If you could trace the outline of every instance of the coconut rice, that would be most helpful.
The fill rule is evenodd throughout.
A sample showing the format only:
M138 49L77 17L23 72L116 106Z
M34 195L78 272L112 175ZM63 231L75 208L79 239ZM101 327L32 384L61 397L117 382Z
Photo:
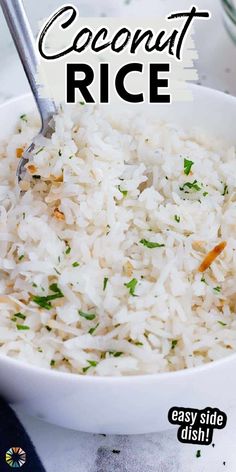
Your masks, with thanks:
M235 282L236 264L236 242L234 234L236 215L235 149L210 138L195 130L190 132L135 111L135 107L125 109L80 105L74 108L61 110L56 119L56 130L50 141L46 139L39 143L28 166L26 181L21 183L25 193L21 195L15 177L16 168L23 151L37 132L39 124L34 116L22 115L15 133L0 147L0 353L38 366L86 375L123 375L146 374L190 368L227 356L236 350ZM222 243L222 249L203 272L199 269L209 253Z

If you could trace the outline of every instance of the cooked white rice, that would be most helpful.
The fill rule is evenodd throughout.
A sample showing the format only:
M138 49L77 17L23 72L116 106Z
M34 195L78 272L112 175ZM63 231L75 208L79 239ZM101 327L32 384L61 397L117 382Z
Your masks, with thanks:
M15 170L19 161L16 157L36 133L38 125L34 117L24 116L19 120L19 128L7 142L0 145L0 270L0 353L38 366L87 375L122 375L145 374L189 368L227 356L236 350L235 282L236 266L236 249L235 228L236 214L235 149L205 137L197 131L188 132L137 112L132 108L127 110L85 106L78 105L73 111L63 110L56 119L56 131L51 140L40 143L28 172L42 177L34 179L31 187L22 197L15 179ZM227 247L203 274L197 270L209 251L223 241L227 241ZM55 295L55 300L46 299L47 295ZM155 242L161 247L146 247Z

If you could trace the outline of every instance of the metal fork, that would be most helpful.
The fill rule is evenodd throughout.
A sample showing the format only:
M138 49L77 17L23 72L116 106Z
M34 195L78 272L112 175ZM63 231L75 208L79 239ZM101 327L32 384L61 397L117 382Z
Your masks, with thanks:
M19 183L23 178L26 171L25 166L29 161L36 144L36 142L40 136L43 137L50 138L54 131L54 120L53 118L57 111L54 102L51 100L40 97L39 92L39 87L36 82L36 78L38 59L35 44L35 40L30 25L25 12L22 0L0 0L0 4L2 8L4 15L17 50L27 77L37 105L41 118L42 125L39 133L28 148L23 154L17 169L17 177Z

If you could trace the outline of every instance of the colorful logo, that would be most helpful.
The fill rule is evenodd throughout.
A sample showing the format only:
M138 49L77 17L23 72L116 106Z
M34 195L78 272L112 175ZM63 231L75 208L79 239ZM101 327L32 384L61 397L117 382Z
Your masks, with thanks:
M19 468L23 466L26 462L26 454L24 450L19 447L11 447L6 453L6 463L12 468Z

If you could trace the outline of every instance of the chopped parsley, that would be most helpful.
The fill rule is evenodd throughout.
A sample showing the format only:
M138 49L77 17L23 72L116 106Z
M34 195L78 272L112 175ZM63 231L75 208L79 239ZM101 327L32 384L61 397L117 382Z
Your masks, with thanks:
M228 190L228 186L225 182L224 187L224 189L222 195L223 196L224 196L228 195L229 191Z
M179 187L181 191L184 191L186 193L190 193L187 189L192 190L196 192L201 190L201 188L197 181L198 180L194 180L194 182L188 182L184 183L182 187Z
M53 367L55 366L55 361L53 358L50 363L50 366Z
M69 255L71 251L71 247L69 246L67 246L65 252L66 255Z
M20 312L18 312L14 314L14 318L18 318L24 320L26 319L26 316Z
M85 105L85 102L81 101L79 102L81 106Z
M206 284L207 285L208 285L204 276L201 277L201 282Z
M129 282L124 284L125 287L129 289L129 293L133 296L136 296L134 292L135 292L136 287L138 283L138 280L135 278L133 279Z
M218 293L222 292L221 291L221 287L219 286L218 286L213 289L213 290Z
M32 287L37 288L37 284L36 283L32 283Z
M200 458L201 456L201 450L197 450L196 454L196 458Z
M90 366L88 366L84 368L83 367L83 372L85 373L92 367L96 367L98 363L99 362L95 361L87 360L87 361L89 365Z
M29 330L30 328L30 327L26 325L16 324L17 329L20 330Z
M174 218L177 223L181 222L180 221L180 216L176 215L175 216Z
M162 244L154 242L149 241L145 239L143 239L140 241L140 245L141 244L150 249L159 248L165 247L165 244Z
M44 150L44 147L42 147L34 154L37 155Z
M126 190L122 190L120 185L119 184L118 189L122 194L125 198L128 194L128 191Z
M218 321L218 325L219 324L224 327L228 325L227 324L221 321Z
M79 267L80 264L77 262L75 262L71 264L73 265L71 266L75 267Z
M208 192L204 192L203 195L205 198L208 194Z
M108 277L104 277L103 286L103 291L105 291L107 286L108 280L109 280Z
M80 316L86 319L86 320L90 320L91 321L95 319L96 318L96 314L92 313L86 313L80 310L78 312Z
M178 344L178 340L172 340L171 343L171 350L173 350L176 346Z
M21 120L27 123L28 122L27 117L27 115L26 114L22 114L20 117Z
M20 256L19 256L18 260L20 261L26 256L23 254Z
M91 336L92 335L98 327L99 325L99 323L97 323L94 327L90 328L88 332Z
M54 293L53 295L43 296L34 296L32 297L32 301L39 305L42 308L46 308L44 309L50 310L52 307L51 301L56 299L64 297L64 295L61 291L56 283L54 283L50 285L49 288Z
M117 358L121 356L122 354L123 356L123 352L121 352L109 351L109 354L114 357Z
M190 160L186 159L184 159L184 171L185 175L189 176L188 175L190 174L192 166L194 165L194 162Z

